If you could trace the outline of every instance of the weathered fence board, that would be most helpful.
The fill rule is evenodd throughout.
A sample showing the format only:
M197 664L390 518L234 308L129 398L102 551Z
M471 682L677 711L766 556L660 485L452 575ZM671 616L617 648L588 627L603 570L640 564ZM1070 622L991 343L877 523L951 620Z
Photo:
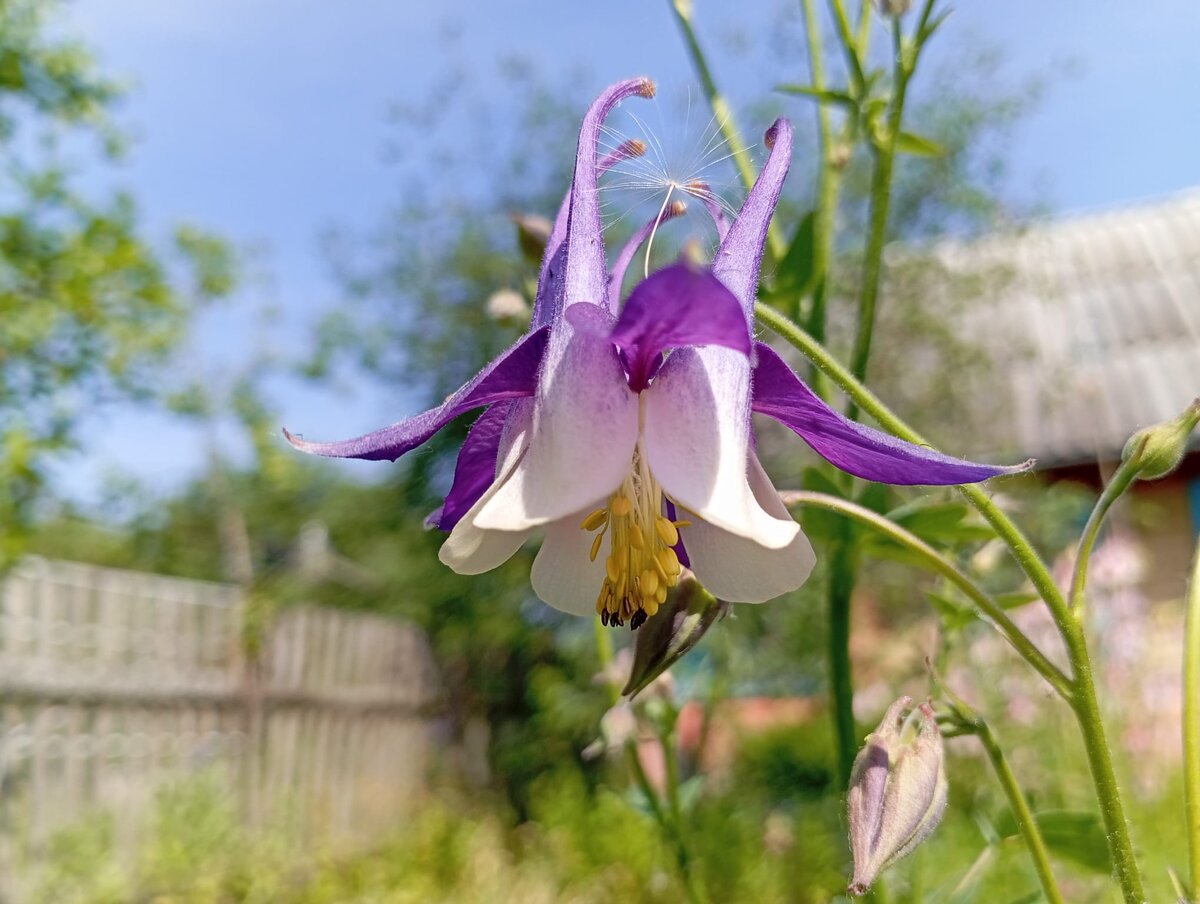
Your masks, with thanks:
M239 646L244 601L237 587L30 558L0 582L0 877L11 877L23 863L35 862L53 832L100 808L113 813L118 837L132 844L156 789L164 781L215 766L244 804L249 820L287 812L326 836L347 840L370 835L395 824L424 775L435 728L439 683L425 637L416 628L392 619L312 607L286 609L269 628L257 661L247 661Z

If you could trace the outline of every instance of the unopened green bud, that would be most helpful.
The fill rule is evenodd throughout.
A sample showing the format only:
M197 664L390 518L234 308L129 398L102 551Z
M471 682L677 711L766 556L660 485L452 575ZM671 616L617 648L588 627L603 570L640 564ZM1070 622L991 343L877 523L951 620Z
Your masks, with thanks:
M1178 467L1187 451L1188 444L1192 434L1200 420L1200 398L1196 400L1176 418L1144 429L1133 435L1126 444L1122 454L1122 461L1132 461L1138 466L1138 479L1153 480L1166 476Z
M876 731L870 734L853 764L848 795L848 819L855 874L847 891L854 895L865 894L881 871L907 855L929 836L940 822L947 803L947 786L944 765L944 746L932 708L926 703L905 717L904 711L912 700L903 696L890 707Z
M714 622L728 611L729 603L714 598L687 570L664 606L638 630L629 678L622 691L623 695L632 697L644 689L697 644Z

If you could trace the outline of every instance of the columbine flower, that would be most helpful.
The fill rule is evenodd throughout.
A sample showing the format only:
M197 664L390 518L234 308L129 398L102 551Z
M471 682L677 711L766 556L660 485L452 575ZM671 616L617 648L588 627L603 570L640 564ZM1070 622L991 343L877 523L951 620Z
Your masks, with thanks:
M866 479L899 484L945 485L972 482L1015 470L957 460L848 421L817 398L772 349L751 339L753 308L765 235L792 156L792 126L781 118L767 131L769 158L738 216L727 226L710 269L682 263L657 271L637 285L618 312L621 283L629 260L653 226L682 209L673 205L632 239L608 271L598 204L598 173L642 148L632 141L598 162L597 143L605 117L623 98L653 96L652 82L637 78L609 87L588 109L581 128L572 186L549 233L529 332L440 406L371 434L342 442L312 443L284 433L297 448L319 455L391 461L425 442L458 415L483 407L458 456L452 490L430 522L450 532L439 557L458 573L479 574L505 562L535 533L545 537L532 569L532 588L545 602L570 613L598 612L606 624L638 626L659 609L687 563L712 594L730 602L761 602L797 588L815 564L812 548L788 513L754 453L750 414L754 410L779 420L840 469Z

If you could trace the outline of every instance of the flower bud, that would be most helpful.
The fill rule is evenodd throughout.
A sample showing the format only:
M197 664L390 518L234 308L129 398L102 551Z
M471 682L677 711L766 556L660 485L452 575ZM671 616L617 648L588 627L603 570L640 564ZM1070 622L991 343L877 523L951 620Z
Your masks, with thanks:
M912 4L912 0L875 0L875 5L878 11L883 15L896 17L901 16L908 12Z
M728 611L729 604L714 597L703 588L690 572L685 570L680 582L665 605L638 630L635 644L633 664L622 694L631 697L643 690L698 643L711 625Z
M1178 466L1185 455L1190 437L1200 420L1200 398L1196 400L1176 418L1144 429L1134 434L1126 444L1122 454L1122 461L1134 460L1138 467L1138 479L1153 480L1166 476Z
M940 822L947 803L947 786L944 768L944 746L932 709L927 703L903 719L903 712L912 700L903 696L889 708L878 728L868 736L853 765L848 796L848 818L855 873L848 890L853 895L864 894L882 870L907 855L929 836Z

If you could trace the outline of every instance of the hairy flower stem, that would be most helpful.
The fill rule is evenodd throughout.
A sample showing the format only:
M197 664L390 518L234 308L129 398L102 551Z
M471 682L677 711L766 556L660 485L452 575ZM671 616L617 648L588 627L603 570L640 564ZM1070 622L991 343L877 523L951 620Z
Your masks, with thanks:
M870 355L882 269L882 259L887 233L897 141L901 128L908 84L915 67L920 45L916 46L910 56L903 51L899 16L892 19L894 48L893 95L889 103L885 134L881 136L868 135L874 158L871 182L867 245L864 255L858 301L856 333L850 361L851 373L860 380L865 378ZM846 414L852 419L857 419L857 408L852 398Z
M1145 897L1100 715L1089 654L1082 625L1070 612L1066 600L1052 578L1048 567L1016 525L995 504L985 490L975 486L963 486L958 489L994 529L1045 602L1066 645L1072 668L1070 704L1080 726L1119 884L1127 904L1143 904ZM766 305L757 304L755 309L758 320L797 348L849 395L856 405L891 433L910 442L924 444L922 437L889 409L846 368L800 327Z
M953 706L966 721L963 731L977 737L991 764L1011 809L1020 834L1031 858L1048 904L1065 904L1051 867L1048 852L1039 827L1022 790L1003 751L986 721L974 711L965 706L961 700L955 699Z
M735 123L730 105L718 89L696 34L692 20L692 0L669 0L692 64L720 132L726 142L742 183L747 191L754 185L756 175L747 147ZM786 245L778 228L773 222L768 229L767 243L770 256L777 261L782 259L786 251Z
M1190 893L1193 904L1200 901L1200 543L1198 543L1188 589L1185 636L1183 697L1183 740L1187 835L1189 855Z
M1132 844L1096 693L1092 666L1082 626L1068 615L1069 623L1057 625L1066 642L1074 676L1075 697L1071 702L1082 736L1108 839L1116 876L1127 904L1143 904L1147 901Z
M1134 482L1140 469L1140 462L1133 455L1122 462L1104 488L1087 521L1078 546L1068 598L1070 611L1078 619L1082 618L1085 597L1087 572L1093 547L1106 516L1112 506Z

